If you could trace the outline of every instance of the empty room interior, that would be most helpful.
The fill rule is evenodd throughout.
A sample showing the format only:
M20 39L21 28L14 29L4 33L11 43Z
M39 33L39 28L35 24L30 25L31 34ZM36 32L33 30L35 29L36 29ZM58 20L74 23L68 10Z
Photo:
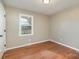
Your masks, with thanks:
M0 59L79 59L79 0L0 0Z

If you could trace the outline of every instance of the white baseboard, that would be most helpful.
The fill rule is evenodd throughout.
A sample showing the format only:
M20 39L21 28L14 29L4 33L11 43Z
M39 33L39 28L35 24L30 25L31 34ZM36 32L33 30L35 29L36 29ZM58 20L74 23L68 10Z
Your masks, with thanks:
M42 41L36 42L25 44L20 46L9 48L8 47L5 51L18 48L28 46L35 44L36 44L40 43L45 42L50 40L44 40Z
M54 40L50 40L51 42L55 42L56 43L64 46L72 49L78 52L79 52L79 49L78 49L74 47L72 47L68 45L58 42Z
M15 47L5 49L7 50L5 51L18 48L28 46L35 44L36 44L48 41L55 42L56 43L67 47L77 51L78 53L79 51L79 49L75 48L65 44L58 42L54 40L46 40L42 41L30 43L23 45Z

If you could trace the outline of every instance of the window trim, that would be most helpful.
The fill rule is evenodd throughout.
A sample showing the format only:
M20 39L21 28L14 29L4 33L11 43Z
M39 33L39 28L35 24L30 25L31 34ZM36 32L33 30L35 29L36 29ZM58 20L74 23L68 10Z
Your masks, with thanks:
M34 30L33 24L34 20L33 22L33 16L32 15L29 15L21 13L19 15L19 36L26 36L33 35L34 34L33 30ZM29 17L30 16L32 21L32 23L31 28L32 26L31 34L21 34L21 27L20 20L21 16L24 16Z

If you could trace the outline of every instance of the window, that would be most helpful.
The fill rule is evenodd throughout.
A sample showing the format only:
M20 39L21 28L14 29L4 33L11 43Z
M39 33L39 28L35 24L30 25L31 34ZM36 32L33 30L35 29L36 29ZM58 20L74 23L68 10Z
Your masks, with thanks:
M22 14L20 14L19 17L19 35L22 36L29 35L33 35L33 16Z

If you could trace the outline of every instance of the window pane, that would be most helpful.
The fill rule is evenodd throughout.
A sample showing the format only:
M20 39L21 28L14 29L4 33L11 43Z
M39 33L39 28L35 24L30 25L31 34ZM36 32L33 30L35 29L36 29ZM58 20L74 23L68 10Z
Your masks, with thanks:
M32 21L32 16L22 15L20 17L20 35L25 35L34 33L32 32L32 28L33 30L32 24L33 26Z
M21 26L21 34L31 34L31 26Z
M31 17L21 16L21 20L22 24L26 24L28 26L32 25L32 18Z

